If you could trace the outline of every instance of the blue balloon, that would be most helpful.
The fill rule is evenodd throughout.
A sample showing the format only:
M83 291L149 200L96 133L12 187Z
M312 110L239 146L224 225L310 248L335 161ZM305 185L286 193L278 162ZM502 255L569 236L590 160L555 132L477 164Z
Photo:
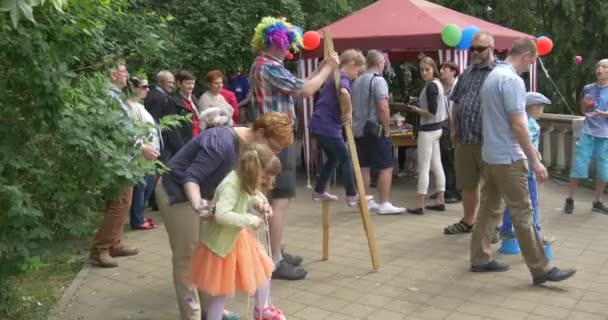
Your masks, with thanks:
M296 25L294 25L292 24L293 29L298 33L299 33L300 36L303 37L303 32L302 28Z
M470 48L472 44L473 38L480 30L478 27L474 26L469 26L464 29L463 28L461 40L456 47L461 50L466 50Z

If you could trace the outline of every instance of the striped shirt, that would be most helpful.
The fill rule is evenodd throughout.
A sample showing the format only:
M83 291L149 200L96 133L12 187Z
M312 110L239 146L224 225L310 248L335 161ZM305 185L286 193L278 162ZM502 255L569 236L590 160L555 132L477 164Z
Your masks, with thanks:
M458 104L457 123L457 139L459 144L482 144L482 121L480 95L480 91L485 80L496 64L496 59L488 65L472 65L468 67L458 79L458 81L451 94L450 99L456 104Z
M253 63L250 74L251 92L251 105L254 119L260 115L269 112L280 112L288 114L293 121L295 121L295 117L294 100L292 96L299 96L304 84L303 80L299 79L285 68L282 61L272 56L265 53L260 53L256 58Z

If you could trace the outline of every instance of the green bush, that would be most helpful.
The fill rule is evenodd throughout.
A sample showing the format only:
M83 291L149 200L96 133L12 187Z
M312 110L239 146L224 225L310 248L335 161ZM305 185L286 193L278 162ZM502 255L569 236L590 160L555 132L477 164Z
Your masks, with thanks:
M93 219L99 214L103 200L115 195L120 187L140 181L144 175L155 171L155 163L143 160L134 141L149 129L134 124L107 94L109 83L99 70L104 57L110 54L124 55L133 60L147 55L139 49L150 51L159 56L165 49L147 23L148 19L159 19L149 15L137 19L124 13L126 1L106 1L80 0L71 2L64 12L58 12L50 3L32 8L36 22L21 20L15 27L8 15L0 14L0 120L0 289L0 307L10 301L12 291L5 285L12 276L37 267L45 255L46 245L53 240L91 234ZM125 27L125 21L131 24L135 34L124 34L120 38L115 31ZM139 68L155 61L140 59Z

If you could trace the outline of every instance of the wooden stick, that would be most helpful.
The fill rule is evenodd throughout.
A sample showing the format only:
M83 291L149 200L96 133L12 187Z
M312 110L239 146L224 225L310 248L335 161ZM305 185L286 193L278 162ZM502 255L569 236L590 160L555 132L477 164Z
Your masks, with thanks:
M343 123L346 135L348 145L353 164L353 168L359 196L359 202L360 214L368 242L373 270L377 271L380 266L379 259L376 248L373 226L369 215L365 190L356 147L352 130L352 124L348 122ZM333 75L338 96L341 110L343 116L349 114L352 110L352 103L349 96L342 93L340 84L341 80L340 70L334 70ZM335 52L329 29L325 29L324 32L325 59L331 58L331 54Z

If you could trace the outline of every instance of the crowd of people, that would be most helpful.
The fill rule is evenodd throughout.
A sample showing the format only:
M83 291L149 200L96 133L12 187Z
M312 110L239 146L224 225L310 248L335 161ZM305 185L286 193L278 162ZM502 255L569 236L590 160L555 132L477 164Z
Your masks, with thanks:
M350 49L326 58L308 79L298 79L282 64L287 55L301 46L301 36L285 19L264 18L255 32L251 45L258 53L252 64L248 84L238 83L235 92L224 89L225 76L217 69L206 74L207 91L197 99L192 94L197 78L190 72L159 72L153 90L144 78L129 77L124 62L113 64L107 72L112 84L109 92L129 117L150 127L149 134L136 139L144 158L150 161L160 159L171 170L159 178L149 175L141 185L123 187L119 197L107 202L104 219L97 231L90 257L100 267L117 267L116 257L136 255L139 251L121 243L123 224L129 212L132 229L145 230L156 228L155 222L144 216L145 202L153 194L161 214L172 251L173 278L181 319L238 319L237 314L224 310L226 299L238 291L255 296L254 319L285 319L283 312L269 303L271 279L300 280L307 276L301 257L287 253L282 246L287 212L296 190L296 150L294 145L295 99L319 93L309 127L326 157L312 193L312 200L337 201L340 197L325 190L334 169L339 165L347 206L356 206L361 202L355 186L352 161L343 137L342 126L352 125L365 188L365 198L369 211L382 215L409 213L423 216L425 210L446 211L446 204L462 201L463 218L443 230L446 235L471 233L471 272L504 272L510 267L493 259L491 244L505 238L517 238L534 284L569 279L576 270L556 268L547 258L543 247L553 239L541 235L537 185L549 176L538 153L540 129L537 121L551 100L539 93L527 92L521 75L537 58L536 44L527 38L515 41L506 59L501 61L494 57L494 38L483 30L475 36L470 50L472 64L460 74L458 65L448 61L438 66L431 57L423 57L419 64L420 74L425 83L419 98L407 105L407 110L421 118L417 133L418 186L415 205L407 209L389 202L394 164L391 134L388 84L381 74L387 59L381 51L369 50L365 56L360 50ZM597 83L585 86L580 109L586 116L583 134L577 148L570 193L563 211L573 213L576 181L587 177L590 162L595 159L599 177L593 211L608 213L601 200L608 174L606 157L608 122L608 60L601 60L596 67ZM187 115L193 120L160 132L154 125L167 115ZM373 197L370 187L370 171L378 170L377 198ZM427 204L431 173L435 180L434 202ZM342 112L340 99L352 100L352 111ZM263 247L255 230L262 231L268 239L268 251ZM339 91L330 75L336 70L340 72ZM249 125L241 125L240 106L250 120ZM129 88L129 98L122 97L124 88Z

